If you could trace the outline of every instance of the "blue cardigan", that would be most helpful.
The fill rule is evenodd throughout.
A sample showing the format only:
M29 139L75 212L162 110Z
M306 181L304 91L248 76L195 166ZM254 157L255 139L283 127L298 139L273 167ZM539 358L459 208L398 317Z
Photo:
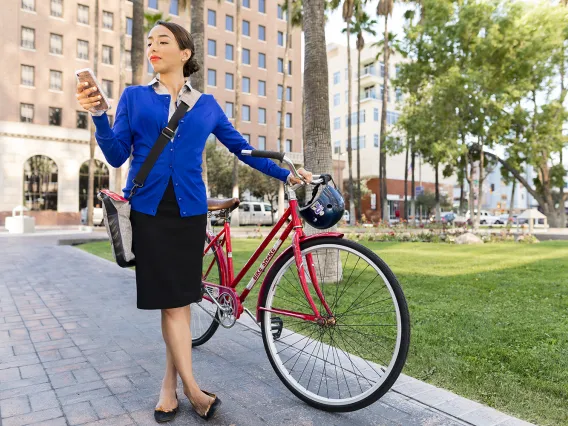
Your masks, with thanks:
M202 94L194 105L180 121L175 137L164 149L142 187L138 189L130 201L133 210L154 216L171 176L182 217L205 214L207 210L206 190L202 177L202 154L208 136L212 133L234 154L242 161L252 167L272 177L285 181L291 171L279 167L271 160L240 155L241 150L254 149L233 126L214 97L209 94ZM170 100L170 95L157 94L152 86L129 86L124 91L118 103L114 126L111 130L106 114L92 117L96 127L96 139L105 157L111 166L118 168L128 159L133 145L133 157L128 174L126 186L123 190L125 198L129 195L133 184L132 182L163 128L167 125Z

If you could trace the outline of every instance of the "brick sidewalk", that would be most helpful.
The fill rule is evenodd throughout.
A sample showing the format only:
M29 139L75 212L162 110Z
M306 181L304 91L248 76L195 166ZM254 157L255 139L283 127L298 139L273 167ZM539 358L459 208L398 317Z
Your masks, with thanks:
M165 363L165 347L161 336L159 311L141 311L136 308L134 273L70 246L57 246L57 235L38 237L9 237L0 239L0 375L0 425L9 426L32 424L57 425L95 424L100 425L155 424L153 412L158 396ZM497 425L504 426L528 424L499 412L403 375L392 391L370 407L353 413L333 414L311 408L293 396L276 377L265 354L262 341L252 321L245 321L230 330L220 329L210 342L194 350L194 367L198 383L205 389L219 394L224 403L214 420L205 423L195 414L186 398L180 399L180 412L173 423L177 425L201 424L250 426L261 425ZM183 395L180 384L178 395Z

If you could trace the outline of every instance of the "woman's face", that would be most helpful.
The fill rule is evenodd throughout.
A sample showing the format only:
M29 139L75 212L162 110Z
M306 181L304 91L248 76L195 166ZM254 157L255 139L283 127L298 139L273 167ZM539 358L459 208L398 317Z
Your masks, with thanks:
M183 68L184 63L191 57L191 50L187 49L181 50L172 32L167 28L161 25L152 28L148 36L147 43L147 57L154 69L156 73L172 72L178 68Z

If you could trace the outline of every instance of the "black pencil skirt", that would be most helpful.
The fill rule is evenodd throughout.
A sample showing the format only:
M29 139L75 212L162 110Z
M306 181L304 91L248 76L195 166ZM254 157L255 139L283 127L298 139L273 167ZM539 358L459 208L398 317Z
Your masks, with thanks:
M136 257L137 309L164 309L181 307L201 300L202 258L206 233L207 214L187 217L181 217L171 178L169 184L159 205L157 213L153 216L131 210L131 218L133 238L133 251Z

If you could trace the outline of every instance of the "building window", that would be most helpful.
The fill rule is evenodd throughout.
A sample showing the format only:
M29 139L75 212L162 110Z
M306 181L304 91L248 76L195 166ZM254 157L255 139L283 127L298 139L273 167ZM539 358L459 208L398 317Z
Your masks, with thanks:
M242 63L246 65L250 65L251 64L250 59L250 50L248 49L243 48L242 53Z
M77 58L80 59L88 60L89 58L89 48L88 41L81 40L77 40Z
M381 62L380 65L380 77L383 78L385 73L385 67L383 62Z
M53 107L49 107L49 125L57 126L61 126L62 116L62 108Z
M229 90L234 90L234 75L231 73L226 73L225 76L225 88Z
M278 100L282 100L283 92L283 86L279 84L278 83L277 90L277 98Z
M23 184L24 188L24 203L29 209L34 211L43 210L52 210L57 211L58 175L58 169L56 164L51 158L41 155L31 157L27 160L24 166L24 180Z
M132 69L131 52L130 50L125 50L125 64L126 68L130 70Z
M398 120L399 116L399 114L395 112L387 111L387 124L391 125L395 124Z
M242 92L245 93L251 93L250 90L250 78L248 77L243 77L242 80Z
M22 27L21 30L21 47L29 49L35 49L35 29L26 27Z
M339 154L340 152L340 141L335 141L334 144L334 154Z
M379 134L374 134L374 142L373 144L375 148L378 148L379 146Z
M132 18L128 17L126 19L126 34L130 36L132 36L133 25L133 21Z
M292 114L290 113L286 113L285 122L285 127L287 128L291 128L292 126Z
M288 139L286 139L285 142L285 152L292 152L292 140Z
M333 82L334 86L335 84L339 84L340 80L340 72L335 72L333 75Z
M170 6L169 13L173 15L178 15L179 13L179 1L177 0L171 0L170 2Z
M51 0L51 7L50 12L51 16L56 17L62 17L63 15L63 0Z
M284 20L284 15L282 5L278 4L277 7L277 15L278 19Z
M211 26L216 27L216 12L217 11L208 9L208 25Z
M49 86L50 90L62 91L62 72L60 71L54 70L50 70L50 84Z
M380 97L381 101L383 99L384 85L381 85L380 88ZM391 101L390 94L390 90L388 90L387 93L387 102L389 102Z
M55 54L62 55L63 51L63 39L62 35L55 34L51 33L50 36L50 53Z
M226 44L225 57L226 60L234 61L234 46L230 44Z
M281 58L277 58L277 70L279 73L283 73L284 71L283 59Z
M293 61L289 60L288 65L288 69L287 71L289 75L292 75L292 62Z
M334 120L334 130L339 130L340 128L340 121L341 123L340 117L335 117Z
M402 92L401 88L396 88L395 91L395 96L396 102L401 102L402 100Z
M400 70L400 65L398 64L396 65L395 66L395 73L394 78L397 78L399 76Z
M89 24L89 7L85 5L79 4L78 3L77 16L77 22L80 23L85 24Z
M264 136L259 136L258 139L258 149L261 150L266 150L266 137Z
M226 30L231 32L234 31L233 26L233 16L229 15L226 15Z
M338 93L336 94L334 94L333 98L333 102L334 106L336 106L340 105L340 94Z
M242 33L243 35L251 37L250 36L250 23L249 21L243 20Z
M22 10L31 11L35 11L35 0L22 0L21 3L21 8Z
M109 98L113 98L113 83L111 80L107 80L103 79L102 82L102 89L105 95L106 94Z
M259 12L262 13L266 13L266 4L265 0L259 0L258 2L259 8Z
M76 127L79 129L87 129L88 127L88 113L83 111L77 111L76 123Z
M278 45L283 47L284 45L284 33L280 31L278 31L277 34L277 41Z
M148 3L148 8L156 9L157 11L158 7L158 0L149 0Z
M261 124L266 124L266 109L264 108L259 108L258 111L258 123Z
M250 122L250 106L248 105L243 105L242 114L242 120L245 121Z
M207 83L209 87L210 86L216 87L216 70L210 69L208 69L208 79Z
M32 86L33 88L35 81L35 68L32 66L25 65L21 65L21 84L25 86Z
M266 96L266 82L261 80L259 80L258 83L258 95L261 96Z
M250 0L243 0L242 2L242 6L246 8L249 8L250 10Z
M234 118L234 104L231 102L226 102L225 107L225 113L228 118Z
M266 55L263 53L259 53L258 60L258 64L259 68L266 69Z
M21 103L20 106L20 121L22 122L33 123L34 113L34 105L32 104Z
M289 102L293 101L292 100L292 89L291 87L287 87L286 90L286 100Z
M216 51L216 41L214 40L208 39L208 55L213 56L217 56Z
M266 27L262 25L259 25L258 28L258 39L261 41L266 41Z
M378 122L379 120L379 110L378 108L374 108L373 113L374 121Z
M105 64L112 65L113 63L113 47L104 45L102 47L102 63Z
M104 11L103 10L102 20L102 24L104 29L113 30L114 22L114 17L112 12Z
M248 145L250 145L250 134L242 134L243 138L244 138Z

